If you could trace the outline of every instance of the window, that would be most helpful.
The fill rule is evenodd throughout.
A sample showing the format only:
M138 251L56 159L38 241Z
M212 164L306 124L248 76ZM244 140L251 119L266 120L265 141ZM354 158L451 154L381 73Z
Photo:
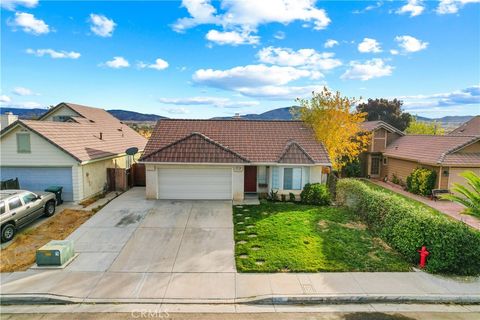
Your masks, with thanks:
M20 153L30 153L31 151L30 138L30 134L28 133L19 133L16 135L17 139L17 152Z
M0 214L4 214L5 212L5 204L2 200L0 203Z
M267 182L267 174L266 167L264 166L259 166L257 170L257 180L258 184L266 184Z
M58 122L64 122L68 121L71 117L70 115L56 115L58 116L53 116L52 119L53 121Z
M284 190L299 190L301 189L302 181L302 169L300 168L284 168Z
M278 189L280 188L279 183L279 168L277 167L272 167L272 189Z
M15 197L8 201L9 209L12 210L13 210L22 206L22 204L19 197Z
M373 175L378 175L380 172L380 157L376 156L372 156L371 161L371 165L370 174Z
M37 195L36 195L32 193L28 193L22 197L22 199L25 205L26 204L27 204L36 200L37 199Z

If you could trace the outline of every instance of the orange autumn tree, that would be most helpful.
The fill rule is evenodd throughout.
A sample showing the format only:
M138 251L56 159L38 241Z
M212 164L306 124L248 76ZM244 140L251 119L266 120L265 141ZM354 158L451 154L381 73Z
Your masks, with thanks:
M358 101L354 98L343 97L338 91L334 93L324 87L320 93L312 92L312 99L299 99L298 117L313 129L317 139L325 145L334 169L339 170L347 164L357 159L360 153L366 150L370 137L366 132L362 131L361 124L365 119L368 113L363 113L355 112L353 108Z

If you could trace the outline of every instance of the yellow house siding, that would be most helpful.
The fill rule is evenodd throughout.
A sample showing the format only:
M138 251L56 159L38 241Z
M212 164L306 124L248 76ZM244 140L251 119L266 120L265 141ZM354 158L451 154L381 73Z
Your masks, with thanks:
M400 159L392 158L388 158L388 177L391 181L394 174L404 183L406 182L406 178L411 174L411 172L417 168L424 168L436 171L437 176L435 188L446 188L448 185L448 177L442 176L442 179L439 179L441 173L440 171L440 167L427 165L412 161ZM443 170L448 170L448 168L444 168ZM441 185L438 185L440 181Z

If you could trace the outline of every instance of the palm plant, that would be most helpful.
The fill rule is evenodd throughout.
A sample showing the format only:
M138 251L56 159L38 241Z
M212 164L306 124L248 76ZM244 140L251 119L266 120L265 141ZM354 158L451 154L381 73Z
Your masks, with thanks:
M470 188L456 183L453 184L453 190L460 195L449 194L440 196L443 199L445 199L459 203L463 205L467 208L466 213L476 216L480 217L480 176L471 171L465 171L460 175L465 178Z

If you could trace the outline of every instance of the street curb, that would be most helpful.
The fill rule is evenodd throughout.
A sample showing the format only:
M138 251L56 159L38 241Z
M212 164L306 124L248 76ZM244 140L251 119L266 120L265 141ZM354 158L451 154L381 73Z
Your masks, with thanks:
M375 295L369 294L347 295L310 295L292 296L270 295L244 298L228 299L173 299L169 298L163 299L103 299L77 298L58 295L46 294L5 294L0 296L0 305L41 305L64 304L163 304L224 304L277 305L350 304L386 303L401 304L447 304L480 305L480 295Z

